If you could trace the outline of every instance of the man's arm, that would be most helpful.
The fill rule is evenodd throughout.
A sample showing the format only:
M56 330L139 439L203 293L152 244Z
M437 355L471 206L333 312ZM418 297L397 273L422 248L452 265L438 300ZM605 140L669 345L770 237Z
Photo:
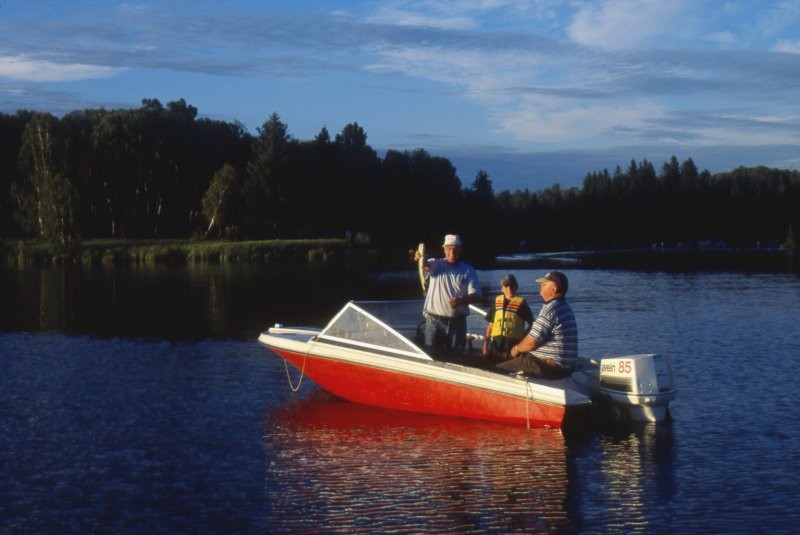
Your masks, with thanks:
M482 297L477 293L472 293L464 297L460 296L451 298L450 303L451 308L456 308L460 307L467 306L474 303L479 303Z
M530 352L536 349L539 345L539 341L528 333L518 344L512 347L510 353L512 357L518 357L521 353L525 353Z

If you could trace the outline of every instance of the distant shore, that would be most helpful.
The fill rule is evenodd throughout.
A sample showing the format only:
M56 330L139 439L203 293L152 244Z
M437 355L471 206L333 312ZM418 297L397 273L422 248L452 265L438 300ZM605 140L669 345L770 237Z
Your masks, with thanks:
M34 241L0 241L0 263L9 266L83 265L144 264L164 264L256 262L276 265L345 266L381 269L381 253L367 243L347 241L343 239L316 239L239 241L163 240L87 240L67 253L57 252L45 244ZM475 265L482 269L522 268L625 269L677 271L726 270L764 272L800 272L799 248L709 248L687 247L677 248L626 249L591 251L571 251L498 255L491 265ZM397 264L395 259L388 264Z
M5 265L41 265L64 264L82 265L136 263L153 263L180 264L198 262L218 263L231 262L244 262L333 264L341 260L362 257L368 260L373 254L368 244L347 242L343 239L322 239L237 241L163 240L86 240L67 252L55 251L48 244L32 241L0 241L0 258Z
M628 249L593 251L574 251L505 255L496 257L497 267L546 267L557 266L590 269L621 269L683 271L697 271L701 270L716 271L732 270L739 271L796 272L800 270L800 255L797 248L701 248L697 247L675 248L659 248L645 249Z

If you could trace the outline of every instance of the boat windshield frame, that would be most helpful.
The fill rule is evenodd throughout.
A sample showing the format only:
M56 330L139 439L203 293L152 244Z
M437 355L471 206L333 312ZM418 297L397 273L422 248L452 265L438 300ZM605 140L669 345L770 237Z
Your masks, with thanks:
M425 351L412 341L409 335L413 336L419 323L423 320L421 301L350 301L337 313L315 338L316 342L325 342L333 345L353 348L389 356L410 357L423 360L433 360ZM408 335L401 334L400 330L406 331ZM399 326L394 328L390 323Z

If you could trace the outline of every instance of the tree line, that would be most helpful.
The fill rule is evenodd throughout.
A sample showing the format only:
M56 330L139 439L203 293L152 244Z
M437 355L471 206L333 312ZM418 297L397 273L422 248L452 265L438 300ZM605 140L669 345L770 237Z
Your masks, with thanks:
M312 140L296 140L275 112L252 135L240 123L198 118L198 110L181 99L164 105L156 99L144 99L138 109L88 109L61 116L26 110L0 115L0 239L40 239L66 251L83 240L97 238L155 239L159 238L288 239L353 235L382 251L402 251L422 240L433 246L448 232L463 233L472 257L485 260L503 252L719 243L737 246L782 244L797 226L800 203L800 172L755 166L716 174L698 170L691 158L680 163L675 155L657 171L652 162L631 160L628 168L588 172L581 187L563 188L557 183L541 191L520 190L495 192L488 172L481 170L466 187L451 162L421 148L411 151L388 150L381 158L367 142L367 133L354 121L332 137L325 126Z

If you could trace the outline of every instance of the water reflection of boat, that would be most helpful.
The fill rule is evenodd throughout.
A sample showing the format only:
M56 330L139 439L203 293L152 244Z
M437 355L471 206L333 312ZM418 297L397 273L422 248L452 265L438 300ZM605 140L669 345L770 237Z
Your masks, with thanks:
M648 422L611 427L583 442L570 453L575 456L571 461L582 468L573 474L573 483L580 488L576 514L582 517L582 533L598 533L621 530L608 528L618 521L626 522L628 526L637 526L632 530L647 533L673 532L677 530L672 524L653 521L659 516L654 511L663 511L672 501L676 492L675 477L675 455L673 426ZM592 503L618 504L619 508L602 509L602 514L593 514Z
M466 532L517 533L577 532L604 532L619 519L637 518L646 532L649 513L674 498L674 452L672 426L649 423L619 425L571 439L549 429L530 429L498 423L383 409L345 401L313 388L287 404L270 410L264 418L266 473L270 511L270 528L276 531L349 533L390 531L443 533ZM597 503L619 503L614 514Z
M527 429L494 422L389 410L343 401L317 390L317 396L271 410L265 417L265 429L271 529L296 532L383 532L387 531L416 532L548 532L568 530L573 520L567 509L576 501L568 495L576 486L571 485L564 436L549 429Z
M674 395L670 360L654 355L638 355L600 362L597 366L587 365L579 374L558 380L521 377L481 366L482 359L470 353L456 362L435 360L416 343L422 307L421 301L348 302L323 329L273 327L259 337L259 341L327 391L348 400L368 405L424 413L463 417L569 430L585 427L591 419L593 397L597 408L616 407L647 407L647 411L632 410L630 415L647 419L663 419L667 404ZM480 339L482 335L470 334L471 339ZM652 405L664 411L651 410Z

